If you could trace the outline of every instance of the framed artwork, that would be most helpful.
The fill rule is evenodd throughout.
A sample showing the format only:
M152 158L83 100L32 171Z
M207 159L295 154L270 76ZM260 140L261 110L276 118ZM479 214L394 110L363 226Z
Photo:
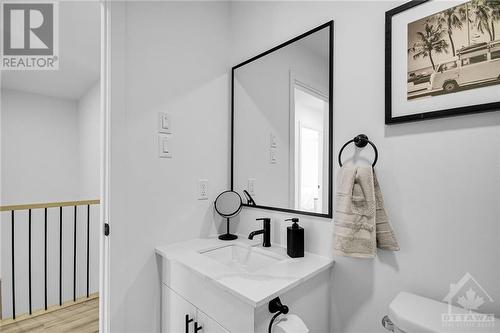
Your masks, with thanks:
M445 1L417 0L411 1L386 12L385 69L385 123L389 124L474 113L500 110L500 0Z

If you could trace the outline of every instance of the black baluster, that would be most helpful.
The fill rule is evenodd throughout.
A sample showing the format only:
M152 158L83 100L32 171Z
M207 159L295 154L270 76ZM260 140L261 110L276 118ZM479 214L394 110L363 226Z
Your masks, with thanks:
M73 289L73 300L76 301L76 269L77 241L77 206L74 206L74 267L73 274L74 272L73 281L74 284Z
M189 314L186 314L185 317L185 333L189 333L189 324L194 321L194 319L190 319L189 316Z
M31 263L31 209L29 209L29 226L29 241L28 239L29 245L29 251L28 255L29 263L29 313L31 316L32 312L32 285L31 278L32 280Z
M87 299L89 296L89 246L90 240L89 242L90 224L90 205L87 205Z
M62 305L62 222L63 218L62 211L62 207L59 207L59 214L60 212L59 221L59 240L60 244L59 249L59 262L60 266L59 273L59 305Z
M47 310L47 208L45 208L44 211L44 300L45 310Z
M15 236L14 229L15 231L14 222L15 224L14 210L12 210L11 213L11 240L12 252L11 250L12 258L11 257L12 265L12 295L13 315L13 319L16 319L15 302L15 255L14 251L15 245Z

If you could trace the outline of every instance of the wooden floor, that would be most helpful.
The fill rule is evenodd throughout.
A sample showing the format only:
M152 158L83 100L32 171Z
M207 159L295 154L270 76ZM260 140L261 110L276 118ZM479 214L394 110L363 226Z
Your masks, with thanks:
M93 298L93 299L73 305L31 318L27 319L0 327L0 333L19 333L23 332L44 333L52 332L57 333L69 332L76 333L93 333L99 331L98 324L98 316L99 298Z

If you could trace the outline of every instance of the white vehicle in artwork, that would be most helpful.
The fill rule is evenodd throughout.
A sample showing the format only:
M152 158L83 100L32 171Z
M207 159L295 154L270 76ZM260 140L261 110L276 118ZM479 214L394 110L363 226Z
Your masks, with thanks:
M494 81L500 81L500 40L487 43L482 43L463 48L457 52L458 56L438 65L436 71L431 75L430 80L429 90L433 92L438 91L442 91L446 93L454 92L461 87L477 84L482 84Z

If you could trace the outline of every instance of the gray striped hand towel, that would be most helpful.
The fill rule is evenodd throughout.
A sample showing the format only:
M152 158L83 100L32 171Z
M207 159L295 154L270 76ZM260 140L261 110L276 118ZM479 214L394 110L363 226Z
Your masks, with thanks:
M372 167L352 166L343 166L339 171L337 179L335 214L334 254L360 258L372 258L376 256L376 248L395 251L399 250L399 246L387 216L382 195L378 181Z

